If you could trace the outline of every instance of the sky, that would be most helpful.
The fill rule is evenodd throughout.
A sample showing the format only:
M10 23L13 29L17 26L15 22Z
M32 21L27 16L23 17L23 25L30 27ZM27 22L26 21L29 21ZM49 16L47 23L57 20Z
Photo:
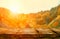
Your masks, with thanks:
M56 6L60 4L60 0L0 0L0 7L3 7L8 9L12 11L12 12L23 13L34 13L39 11L50 10L51 8Z
M60 4L60 0L58 0L59 5Z

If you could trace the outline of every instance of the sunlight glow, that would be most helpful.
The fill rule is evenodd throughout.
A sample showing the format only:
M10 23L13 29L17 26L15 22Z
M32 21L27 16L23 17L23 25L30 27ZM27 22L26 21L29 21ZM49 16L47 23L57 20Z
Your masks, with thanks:
M16 14L19 13L17 14L21 13L19 14L24 13L24 14L27 13L25 14L38 12L40 11L49 10L53 7L57 6L58 5L58 1L56 0L1 0L0 3L0 7L5 7L12 11L12 13L13 11L15 15ZM16 12L17 12L18 13L16 13Z
M16 11L17 13L18 9L13 7L13 8L10 9L11 11L15 13Z
M13 14L19 14L17 13L18 11L18 7L10 7L10 12L11 10Z

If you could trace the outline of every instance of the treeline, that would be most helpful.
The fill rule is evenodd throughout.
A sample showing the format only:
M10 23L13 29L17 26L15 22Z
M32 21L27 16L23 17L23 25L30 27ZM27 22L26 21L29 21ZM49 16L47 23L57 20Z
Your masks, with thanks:
M5 27L10 28L8 27L13 28L31 28L35 27L36 28L37 27L46 26L59 15L60 15L60 5L57 6L50 9L52 10L41 11L36 13L24 14L19 14L18 13L17 18L10 15L10 13L13 13L8 10L9 9L4 8L0 8L0 26L3 27L1 26Z

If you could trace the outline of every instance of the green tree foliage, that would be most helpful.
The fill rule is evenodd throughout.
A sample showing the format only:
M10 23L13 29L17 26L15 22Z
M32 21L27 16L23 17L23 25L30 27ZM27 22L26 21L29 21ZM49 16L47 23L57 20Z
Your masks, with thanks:
M57 16L57 7L55 7L51 9L50 12L51 17L54 18Z
M53 28L60 28L60 15L59 15L48 25L51 26Z
M59 16L60 14L60 5L59 5L56 7L51 8L50 13L51 17L56 18L58 14Z

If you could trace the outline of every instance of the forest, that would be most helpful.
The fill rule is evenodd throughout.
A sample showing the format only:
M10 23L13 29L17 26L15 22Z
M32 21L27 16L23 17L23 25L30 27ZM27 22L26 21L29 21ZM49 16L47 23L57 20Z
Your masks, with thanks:
M52 8L50 10L46 10L46 11L40 11L36 13L30 13L30 14L18 14L15 17L14 14L13 15L11 14L12 12L9 10L5 8L2 7L0 7L0 34L21 34L21 33L24 33L25 34L25 33L28 33L28 34L33 33L33 34L38 32L35 31L38 30L40 34L52 34L53 32L50 30L50 27L51 29L56 29L58 32L60 29L59 28L60 28L60 5L57 6ZM27 29L25 30L25 29ZM26 32L25 32L26 31ZM30 31L30 32L29 32Z

